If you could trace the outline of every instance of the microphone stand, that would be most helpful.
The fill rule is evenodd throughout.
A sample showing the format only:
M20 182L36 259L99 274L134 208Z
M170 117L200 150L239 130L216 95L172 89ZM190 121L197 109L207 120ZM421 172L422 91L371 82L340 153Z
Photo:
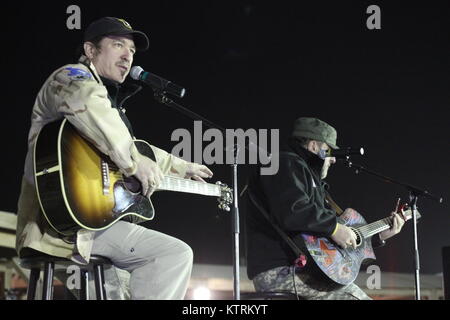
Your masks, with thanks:
M415 300L421 300L420 287L420 265L418 244L417 221L417 204L419 196L437 201L437 202L442 204L443 198L431 194L427 191L405 183L400 182L388 177L378 173L370 170L360 165L355 164L351 162L348 155L345 160L343 160L348 167L356 169L354 173L364 172L375 176L388 183L399 185L405 187L409 192L409 205L412 211L413 223L414 256L415 272Z
M239 216L238 193L238 159L239 147L236 142L233 141L233 161L232 168L233 194L232 220L233 252L233 296L235 300L240 300L240 272L239 238L240 233ZM218 129L225 135L226 133L224 128L215 124L207 119L188 109L168 98L163 91L154 89L153 87L155 99L159 102L176 110L195 121L200 120L204 122L208 127Z

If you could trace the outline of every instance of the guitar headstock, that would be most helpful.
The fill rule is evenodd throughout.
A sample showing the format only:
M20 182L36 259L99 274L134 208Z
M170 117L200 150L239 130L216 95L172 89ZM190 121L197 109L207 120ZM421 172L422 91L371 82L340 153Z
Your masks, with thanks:
M405 204L399 205L397 210L395 211L398 213L402 216L405 221L407 221L413 218L412 211L408 204L406 202ZM417 219L421 218L421 215L418 209L416 209L416 213Z
M230 205L232 204L233 200L233 190L226 185L227 184L222 183L218 180L216 183L220 188L221 195L218 198L219 205L218 206L221 210L230 211Z

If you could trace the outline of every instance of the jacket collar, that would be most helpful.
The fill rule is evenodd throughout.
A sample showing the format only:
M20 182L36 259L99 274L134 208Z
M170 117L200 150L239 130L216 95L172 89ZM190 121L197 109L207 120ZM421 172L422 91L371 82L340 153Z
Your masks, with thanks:
M321 178L321 172L324 162L324 160L322 159L317 155L304 148L298 141L297 139L291 137L288 141L288 148L289 148L295 153L303 159L317 176L319 179L319 181L321 181L320 176Z
M99 76L96 69L94 65L87 56L83 55L81 55L78 62L86 66L91 72L98 83L103 84L99 78Z
M85 55L81 55L78 62L89 68L89 69L94 76L97 82L105 86L112 101L114 107L122 108L122 106L127 99L134 95L142 89L142 86L133 83L125 82L122 85L117 82L103 77L98 74L93 63Z
M109 95L115 107L121 108L126 100L132 96L133 96L142 89L142 86L131 83L125 82L121 84L115 81L99 76L104 85L107 89Z

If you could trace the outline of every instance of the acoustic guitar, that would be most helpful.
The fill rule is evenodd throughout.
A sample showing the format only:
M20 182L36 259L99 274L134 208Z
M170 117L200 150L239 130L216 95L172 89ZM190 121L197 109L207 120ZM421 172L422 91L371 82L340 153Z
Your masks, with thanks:
M68 236L72 235L81 228L92 230L100 230L105 229L121 219L126 219L142 222L154 219L155 211L151 201L141 193L141 184L135 177L125 177L109 157L102 153L90 142L79 134L75 127L65 119L47 124L39 133L34 150L34 169L36 188L41 209L50 226L59 233ZM156 191L176 191L217 197L219 202L219 208L228 211L232 200L232 190L224 184L219 182L212 184L166 175ZM142 140L134 140L135 144L140 153L156 161L154 153L150 145Z
M331 239L304 233L300 235L301 240L296 242L300 244L308 259L314 261L319 270L319 273L336 284L343 285L347 285L353 282L356 278L359 272L362 263L368 259L376 259L372 246L371 237L381 232L390 228L393 220L389 217L367 224L363 216L354 210L346 210L337 219L338 223L343 224L352 229L356 236L357 247L354 250L351 246L344 249L334 243ZM403 214L405 221L412 218L412 211L409 209L403 210L403 205L399 213ZM420 219L420 214L416 209L416 216Z

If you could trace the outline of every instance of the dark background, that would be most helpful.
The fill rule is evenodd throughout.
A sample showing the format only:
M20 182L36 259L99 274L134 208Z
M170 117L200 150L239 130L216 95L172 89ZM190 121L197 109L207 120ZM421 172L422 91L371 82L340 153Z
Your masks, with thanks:
M313 4L280 1L261 4L257 1L156 1L111 3L105 2L41 1L33 4L10 2L3 7L2 50L3 99L1 132L3 147L1 171L1 210L15 212L25 155L31 108L40 87L54 69L74 61L74 49L80 42L83 31L92 20L105 16L123 17L136 29L145 31L150 37L150 50L136 56L135 64L184 86L188 92L180 103L226 128L280 129L282 141L290 134L293 121L300 116L315 116L335 126L338 131L338 144L342 146L364 145L367 156L354 161L391 177L426 189L444 197L444 205L423 198L419 202L419 210L423 216L419 223L419 239L422 273L442 272L441 247L450 245L449 226L449 169L450 159L449 136L449 57L450 3L446 1L369 1L317 1ZM217 211L215 199L193 195L161 193L153 196L158 215L148 226L180 238L193 247L196 263L232 264L231 215ZM355 175L352 170L336 164L330 172L328 180L335 200L343 207L353 207L364 215L369 222L386 217L399 197L406 201L408 194L403 188L385 183L365 174ZM127 114L133 123L136 135L170 152L176 142L169 141L172 131L178 128L194 129L192 121L154 100L150 89L146 89L127 103ZM400 235L389 240L389 244L377 252L381 271L408 272L414 271L412 225L409 221ZM81 7L82 30L68 30L66 8L73 3ZM381 7L381 30L368 30L366 9L372 3ZM213 181L222 180L231 186L230 166L210 165L215 174ZM243 188L247 166L240 166L240 188ZM241 218L245 213L245 204L241 201ZM246 240L242 232L241 245Z

